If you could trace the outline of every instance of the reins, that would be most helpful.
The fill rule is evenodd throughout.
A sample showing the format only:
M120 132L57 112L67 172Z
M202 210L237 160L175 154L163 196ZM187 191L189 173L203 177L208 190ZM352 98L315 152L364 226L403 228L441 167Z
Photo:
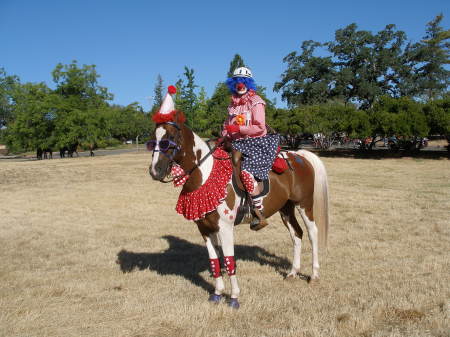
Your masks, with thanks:
M204 157L199 160L198 164L196 164L189 170L181 175L173 177L169 180L165 181L160 181L166 183L171 182L177 179L181 179L185 177L186 176L190 176L194 170L200 167L206 160L209 156L213 155L214 151L218 148L219 144L220 146L223 142L223 140L220 140ZM231 159L231 155L227 158L221 158L213 156L214 159L223 160L227 160Z
M224 142L224 138L220 138L213 148L210 148L208 143L207 144L210 149L210 150L204 157L199 160L198 164L196 164L189 170L178 176L173 177L168 180L164 180L164 178L168 176L166 175L162 180L161 178L160 182L165 183L169 183L175 181L173 180L181 179L192 174L192 172L198 168L207 160L209 156L213 155L213 154L218 147ZM179 131L177 132L181 131L181 129L176 122L167 122L162 124L168 124L173 126ZM168 167L172 167L173 163L175 162L173 158L176 155L172 155L174 156L168 157L170 161L170 166ZM231 155L227 158L221 158L214 156L213 157L214 159L223 160L227 160L231 159ZM173 149L176 151L179 150L179 144L177 148ZM208 142L210 141L213 139L209 139ZM190 178L188 177L186 181Z

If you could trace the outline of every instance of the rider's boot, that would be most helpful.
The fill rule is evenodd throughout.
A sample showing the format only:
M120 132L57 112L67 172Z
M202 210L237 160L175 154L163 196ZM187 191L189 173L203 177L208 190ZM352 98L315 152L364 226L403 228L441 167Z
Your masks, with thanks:
M260 192L260 187L255 179L252 174L251 174L246 171L241 171L240 174L241 180L245 189L247 193L247 199L252 217L250 224L250 229L257 231L268 225L268 223L264 216L262 212L263 206L261 197L257 198L256 197Z
M262 198L252 198L252 214L254 215L252 220L250 224L250 229L256 231L260 230L268 225L268 223L266 219L263 214L263 211Z

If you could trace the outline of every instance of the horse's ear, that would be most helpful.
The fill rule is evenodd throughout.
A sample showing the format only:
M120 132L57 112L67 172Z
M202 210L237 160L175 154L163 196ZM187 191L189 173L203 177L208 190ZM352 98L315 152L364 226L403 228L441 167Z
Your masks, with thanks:
M177 124L183 124L186 120L186 118L183 112L178 110L175 112L174 119Z

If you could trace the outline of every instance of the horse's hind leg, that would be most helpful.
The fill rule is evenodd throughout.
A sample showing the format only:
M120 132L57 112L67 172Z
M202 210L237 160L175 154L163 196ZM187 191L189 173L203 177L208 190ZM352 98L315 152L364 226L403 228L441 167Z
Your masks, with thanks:
M318 229L315 222L309 219L308 215L303 208L297 207L297 209L301 216L307 228L308 234L310 241L312 249L312 273L311 280L317 280L319 277L319 257L318 249L319 251L318 242Z
M280 211L281 217L284 224L289 231L293 244L293 256L292 267L290 272L286 277L294 277L300 272L301 262L301 251L303 232L295 216L295 208L294 204L288 201L288 202Z

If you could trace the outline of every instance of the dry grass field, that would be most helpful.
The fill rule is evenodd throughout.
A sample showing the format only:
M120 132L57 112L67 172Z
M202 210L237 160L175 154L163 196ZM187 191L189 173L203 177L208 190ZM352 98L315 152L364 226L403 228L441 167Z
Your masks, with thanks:
M149 153L134 153L113 156L20 162L0 161L0 336L168 336L250 336L361 336L365 337L406 336L450 336L450 160L396 159L374 160L339 158L324 158L329 173L332 217L328 251L321 257L321 281L313 285L300 278L288 281L283 278L290 267L291 245L289 237L278 216L272 217L270 226L255 234L243 225L236 227L236 253L241 290L241 309L233 310L222 304L215 306L206 301L214 283L208 271L208 256L196 226L177 214L174 209L179 190L168 184L153 183L147 172ZM308 276L311 272L310 243L304 239L302 273ZM116 264L119 252L122 264Z

